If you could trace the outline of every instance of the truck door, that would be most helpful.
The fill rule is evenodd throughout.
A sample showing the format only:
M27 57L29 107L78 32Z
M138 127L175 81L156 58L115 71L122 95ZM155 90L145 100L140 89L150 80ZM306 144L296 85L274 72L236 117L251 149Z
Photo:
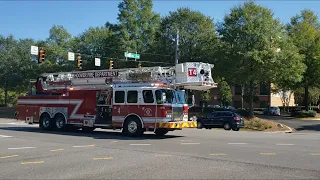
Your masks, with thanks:
M121 126L124 121L125 116L126 118L127 112L125 99L126 95L126 91L124 90L114 90L113 93L113 104L112 117L112 121L114 122L121 123Z
M95 123L98 124L111 124L112 120L112 110L110 102L111 96L112 91L104 90L100 91L96 91L96 119Z
M146 126L150 128L155 128L156 119L157 111L157 105L155 99L154 91L152 90L142 90L141 96L142 94L141 102L140 111L142 114L143 120Z

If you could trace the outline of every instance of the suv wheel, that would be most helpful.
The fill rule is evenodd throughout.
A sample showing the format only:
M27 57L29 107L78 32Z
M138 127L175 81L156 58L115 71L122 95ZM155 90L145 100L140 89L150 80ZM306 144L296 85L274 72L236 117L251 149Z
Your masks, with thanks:
M239 131L240 128L234 127L236 128L232 128L233 131Z
M203 126L202 122L198 121L197 124L197 129L202 129L203 127Z
M231 127L229 123L225 123L223 126L225 130L230 130L231 128Z

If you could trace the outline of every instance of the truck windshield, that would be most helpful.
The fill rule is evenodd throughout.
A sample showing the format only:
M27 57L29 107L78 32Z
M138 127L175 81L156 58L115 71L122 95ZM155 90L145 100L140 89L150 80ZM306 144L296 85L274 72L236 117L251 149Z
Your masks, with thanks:
M175 104L184 104L186 103L185 96L185 92L183 91L179 91L164 89L160 89L155 91L157 103L160 104L166 103ZM162 102L162 93L165 93L166 98L165 102Z

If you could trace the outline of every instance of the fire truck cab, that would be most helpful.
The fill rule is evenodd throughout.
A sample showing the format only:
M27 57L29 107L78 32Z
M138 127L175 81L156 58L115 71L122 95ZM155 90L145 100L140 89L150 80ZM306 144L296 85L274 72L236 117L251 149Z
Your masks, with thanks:
M81 129L84 131L92 131L96 128L111 129L122 129L123 133L129 136L140 136L146 131L152 131L158 135L163 135L170 131L179 130L186 128L195 128L197 125L195 121L188 121L188 105L186 98L185 90L180 88L185 87L196 90L207 90L216 86L211 77L211 65L202 63L200 68L192 72L187 67L179 70L175 67L171 68L154 67L111 70L85 71L50 74L44 74L34 82L35 89L28 96L22 96L18 98L18 114L17 119L22 120L28 123L39 123L39 127L47 130L56 129L54 130ZM183 76L189 76L193 77L199 74L199 77L195 83L188 79ZM206 74L202 73L205 68ZM199 63L194 63L194 65L199 65Z

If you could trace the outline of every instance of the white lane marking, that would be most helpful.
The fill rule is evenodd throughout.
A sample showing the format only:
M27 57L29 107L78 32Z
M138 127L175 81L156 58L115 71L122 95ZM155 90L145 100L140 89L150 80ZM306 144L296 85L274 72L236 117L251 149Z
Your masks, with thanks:
M212 153L214 154L210 154L210 156L224 156L228 154L223 153Z
M260 153L260 155L278 155L275 153Z
M92 147L96 145L83 145L81 146L72 146L75 147Z
M282 145L283 146L289 145L288 146L296 145L294 144L275 144L280 146Z
M131 144L129 145L136 146L143 145L141 146L146 145L152 145L150 144Z
M35 147L20 147L16 148L7 148L12 150L17 149L28 149L37 148Z
M64 151L64 149L55 149L50 151L54 152L59 151Z
M29 164L41 164L45 162L43 161L35 161L33 162L21 162L22 165Z
M227 144L234 145L243 145L248 143L229 143Z
M181 143L181 145L196 145L201 143Z
M159 157L171 157L173 155L167 154L157 154L154 156Z
M7 138L12 137L14 136L1 135L0 134L0 138Z

